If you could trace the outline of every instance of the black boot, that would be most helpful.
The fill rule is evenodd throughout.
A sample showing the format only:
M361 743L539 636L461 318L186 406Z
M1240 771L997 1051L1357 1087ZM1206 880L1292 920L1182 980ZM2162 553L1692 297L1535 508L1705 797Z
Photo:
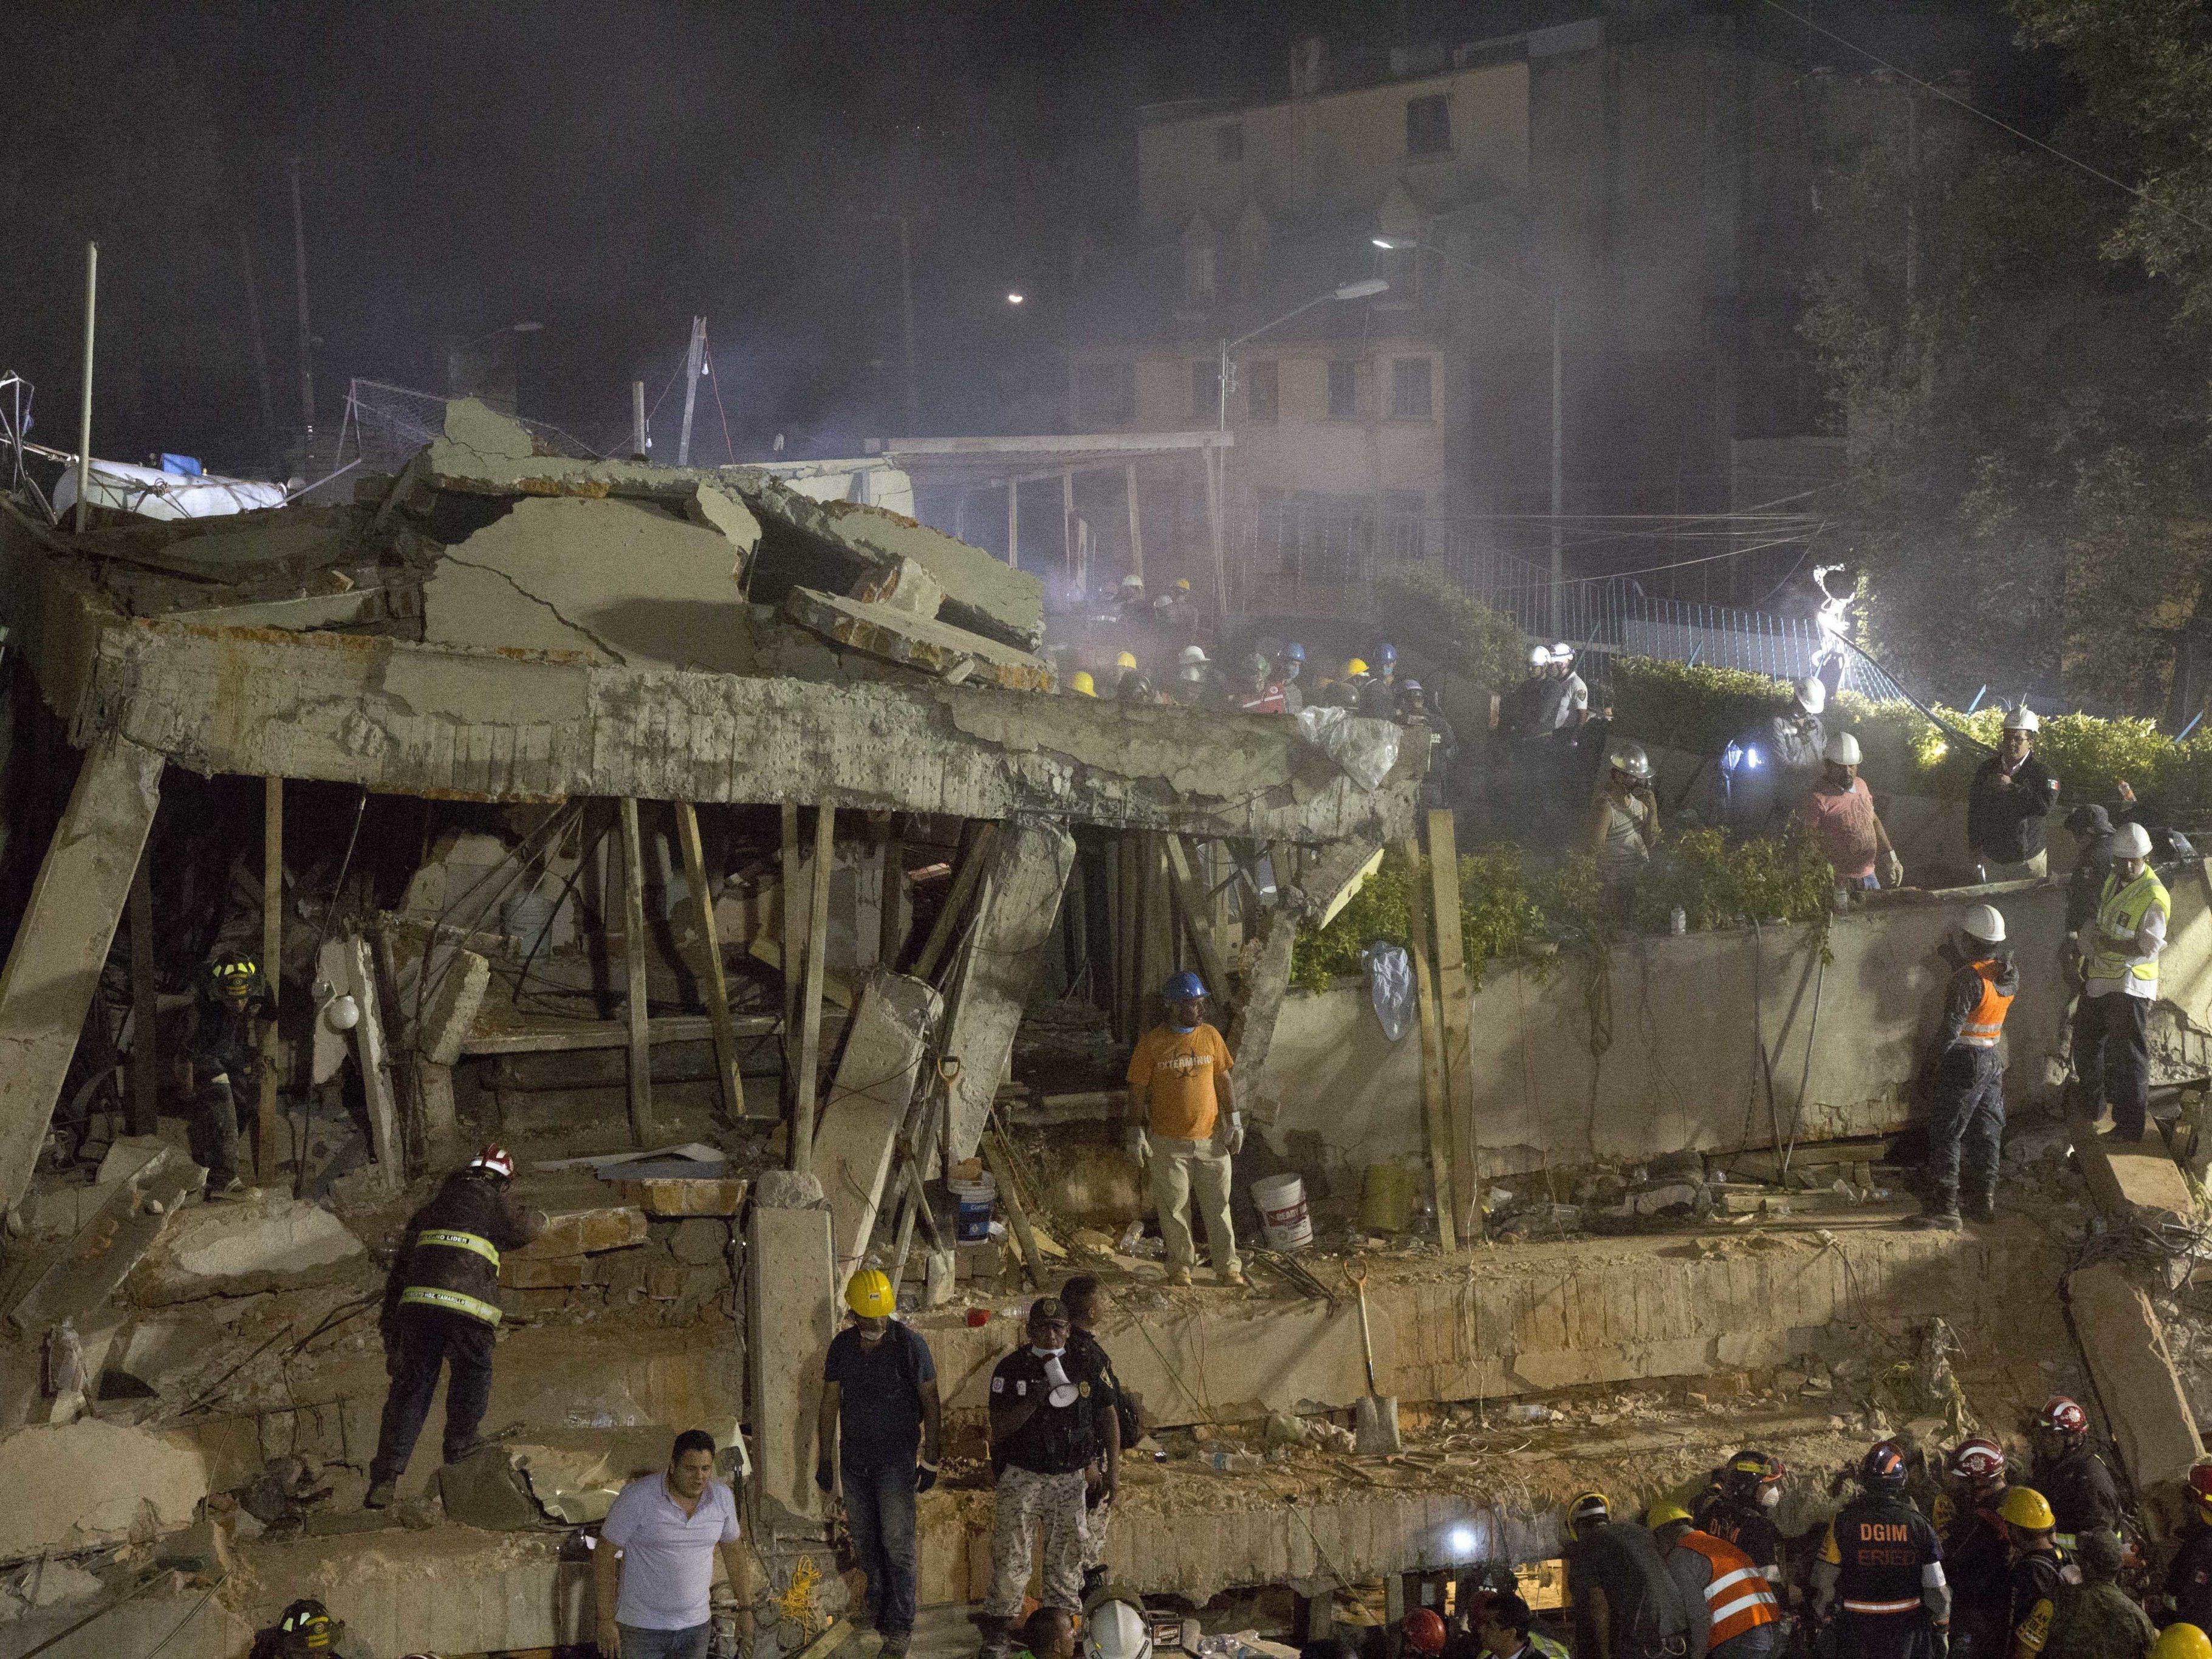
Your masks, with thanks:
M1007 1659L1015 1621L986 1616L978 1617L976 1622L981 1635L978 1659Z
M1969 1218L1980 1223L1993 1222L1996 1218L1996 1202L1994 1189L1978 1194L1970 1201L1966 1213Z
M1917 1230L1957 1231L1962 1224L1955 1186L1938 1186L1931 1188L1924 1201L1922 1213L1905 1223L1908 1227Z

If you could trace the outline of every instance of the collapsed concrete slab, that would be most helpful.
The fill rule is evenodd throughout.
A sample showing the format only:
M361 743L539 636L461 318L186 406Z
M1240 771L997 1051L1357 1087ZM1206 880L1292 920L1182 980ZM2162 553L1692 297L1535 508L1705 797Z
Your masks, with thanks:
M907 1119L923 1055L943 1006L937 993L927 982L901 975L878 973L863 988L816 1134L811 1163L832 1210L836 1282L841 1284L859 1267L875 1227L900 1130Z
M1001 825L987 852L975 903L973 927L948 988L947 1002L951 1012L944 1052L959 1061L959 1071L948 1085L946 1163L957 1163L975 1156L997 1091L1008 1077L1014 1037L1037 973L1043 946L1051 935L1075 859L1074 839L1057 824L1012 823Z
M266 1194L249 1202L192 1206L184 1212L139 1267L131 1284L132 1293L143 1304L154 1305L192 1300L212 1295L242 1295L275 1289L295 1289L341 1279L367 1264L367 1251L360 1238L328 1210L280 1194Z
M2139 1146L2101 1139L2094 1125L2076 1119L2068 1124L2075 1158L2094 1201L2107 1217L2118 1223L2139 1218L2154 1224L2185 1223L2193 1216L2197 1204L2188 1180L2158 1134L2152 1133Z
M812 1478L815 1427L823 1358L837 1325L830 1211L826 1205L799 1208L774 1207L769 1200L775 1195L764 1182L752 1208L748 1230L747 1328L775 1336L749 1344L750 1419L754 1426L755 1489L763 1504L802 1522L819 1518L822 1504Z
M1045 691L1052 689L1054 676L1043 659L931 618L915 615L890 605L873 604L805 588L794 588L784 606L791 619L830 641L953 683L993 685L1010 690Z
M90 1191L103 1200L8 1314L8 1322L17 1329L35 1331L68 1318L82 1319L103 1306L161 1239L186 1197L204 1186L206 1173L165 1146L154 1157L140 1164L129 1179L95 1186Z
M193 1441L185 1437L87 1418L66 1425L27 1426L0 1438L0 1487L13 1500L0 1507L0 1561L63 1553L155 1535L188 1526L209 1490L208 1467Z
M10 1209L21 1204L158 805L163 756L119 735L100 737L86 754L66 810L43 862L0 975L0 1204Z
M2112 1429L2113 1442L2138 1492L2183 1480L2204 1451L2199 1431L2168 1348L2162 1326L2147 1296L2118 1262L2105 1261L2072 1273L2065 1285L2077 1337Z

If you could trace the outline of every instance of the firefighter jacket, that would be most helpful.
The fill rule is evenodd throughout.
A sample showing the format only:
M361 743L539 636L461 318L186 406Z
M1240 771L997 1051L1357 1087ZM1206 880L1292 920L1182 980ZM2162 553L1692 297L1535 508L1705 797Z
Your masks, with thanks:
M518 1249L538 1237L546 1224L542 1213L521 1210L509 1182L486 1170L468 1167L448 1176L431 1200L410 1218L387 1279L383 1312L387 1322L400 1308L413 1307L444 1310L496 1327L501 1316L496 1301L501 1251Z

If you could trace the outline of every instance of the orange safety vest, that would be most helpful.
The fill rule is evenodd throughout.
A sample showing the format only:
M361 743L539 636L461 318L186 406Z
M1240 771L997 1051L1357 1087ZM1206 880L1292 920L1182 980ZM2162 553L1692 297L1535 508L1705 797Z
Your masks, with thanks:
M1997 963L1993 957L1968 964L1983 981L1981 998L1962 1027L1958 1040L1962 1046L1987 1048L1997 1046L2006 1013L2014 998L1996 989Z
M1711 1577L1704 1592L1711 1623L1706 1647L1712 1650L1758 1626L1779 1622L1778 1603L1769 1584L1748 1555L1731 1543L1693 1528L1678 1540L1679 1546L1704 1555L1711 1565Z

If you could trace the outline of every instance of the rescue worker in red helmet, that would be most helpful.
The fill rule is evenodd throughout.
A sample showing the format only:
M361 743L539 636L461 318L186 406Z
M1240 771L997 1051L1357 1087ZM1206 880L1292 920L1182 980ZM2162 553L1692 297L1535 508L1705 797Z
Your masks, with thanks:
M1948 1635L1951 1602L1940 1541L1933 1527L1904 1495L1908 1472L1904 1452L1894 1442L1882 1441L1868 1451L1857 1472L1864 1494L1843 1508L1831 1522L1813 1570L1812 1607L1815 1620L1836 1629L1836 1659L1923 1659L1939 1651Z
M526 1246L542 1233L547 1222L541 1212L522 1210L514 1191L514 1159L498 1146L487 1146L469 1164L447 1176L435 1194L410 1220L388 1273L380 1323L390 1381L365 1507L380 1509L392 1502L397 1480L406 1468L436 1390L441 1368L450 1366L443 1443L445 1462L456 1462L477 1448L477 1431L489 1402L494 1345L501 1312L497 1301L500 1252Z
M1417 1607L1409 1611L1401 1621L1401 1634L1404 1650L1435 1659L1443 1653L1449 1635L1443 1620L1436 1610L1425 1607Z
M1713 1471L1708 1488L1692 1510L1696 1529L1731 1544L1748 1556L1778 1597L1784 1594L1779 1530L1771 1516L1780 1499L1784 1468L1771 1454L1746 1447Z
M1978 1437L1966 1440L1950 1452L1944 1465L1948 1488L1938 1506L1945 1564L1954 1597L1950 1638L1954 1659L1984 1659L2002 1653L2008 1608L2008 1550L2006 1528L1997 1512L2008 1490L2006 1454L1995 1440Z
M2002 1026L2021 984L2012 954L2004 949L2005 920L1993 906L1978 903L1969 908L1954 938L1944 944L1941 954L1953 969L1931 1063L1932 1082L1926 1190L1922 1214L1908 1224L1924 1229L1959 1229L1962 1178L1968 1213L1978 1221L1993 1220L2004 1114Z
M2110 1470L2089 1443L2087 1412L2075 1401L2064 1395L2053 1395L2039 1414L2033 1431L2034 1454L2028 1483L2045 1497L2057 1518L2057 1542L2069 1551L2081 1534L2094 1529L2119 1531L2121 1508L2116 1483Z
M2187 1475L2188 1516L2163 1583L2166 1619L2204 1628L2212 1627L2212 1462L2199 1462Z

